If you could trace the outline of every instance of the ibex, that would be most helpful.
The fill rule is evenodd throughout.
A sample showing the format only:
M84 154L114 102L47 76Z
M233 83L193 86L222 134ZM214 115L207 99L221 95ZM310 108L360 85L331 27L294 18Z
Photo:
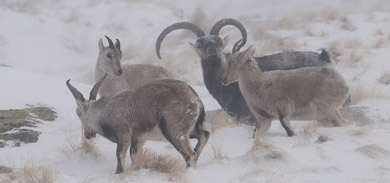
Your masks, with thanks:
M336 126L342 125L344 121L339 112L339 109L348 97L349 88L341 74L330 68L320 68L312 67L283 71L282 70L276 71L263 72L253 58L254 49L251 45L246 51L233 53L227 60L227 68L222 75L221 82L226 85L232 83L237 82L242 93L252 112L257 118L257 124L254 137L260 135L263 125L268 125L273 119L278 118L289 136L293 136L295 134L290 124L290 119L305 120L332 121Z
M232 25L236 27L240 30L242 36L241 40L237 42L233 48L233 52L236 52L246 44L247 34L245 27L238 21L233 19L222 19L214 24L210 31L210 35L205 35L201 28L194 24L187 22L176 23L164 29L157 39L156 46L157 57L161 59L160 50L161 44L165 37L172 31L180 29L184 29L192 31L198 38L195 44L191 43L201 60L201 65L203 73L203 78L205 85L209 92L219 104L229 115L241 118L249 118L249 122L256 123L256 119L251 113L240 91L237 83L233 83L224 87L220 82L222 73L226 68L225 59L229 58L231 53L224 53L223 50L228 44L229 40L229 35L222 39L219 35L220 30L227 25ZM262 71L279 70L286 70L304 67L331 67L331 62L328 54L324 49L321 54L313 52L302 52L298 51L292 52L283 52L278 54L261 57L255 57L258 66Z
M97 82L103 75L107 73L107 77L103 83L98 93L102 96L111 96L124 89L135 89L151 81L163 79L169 79L173 78L171 73L162 67L149 64L122 65L120 62L122 57L122 53L120 49L120 41L116 39L115 45L110 38L106 36L107 41L108 39L109 46L105 47L103 44L102 39L99 40L99 54L97 60L95 71L95 81Z
M116 154L117 158L117 163L116 174L123 172L123 166L127 151L130 146L130 156L132 160L143 145L145 140L141 137L155 128L159 128L166 139L181 153L185 160L187 167L192 167L196 165L197 160L209 138L209 132L202 129L205 116L204 106L196 93L190 86L183 82L169 79L156 81L151 82L134 90L124 90L110 97L104 96L97 100L95 99L100 86L107 75L106 73L94 86L90 93L90 97L88 101L84 99L83 95L74 87L70 83L69 79L66 84L76 100L77 106L76 112L81 121L84 130L84 134L87 139L95 137L97 133L113 142L117 144ZM198 142L194 150L191 149L189 138L197 138Z

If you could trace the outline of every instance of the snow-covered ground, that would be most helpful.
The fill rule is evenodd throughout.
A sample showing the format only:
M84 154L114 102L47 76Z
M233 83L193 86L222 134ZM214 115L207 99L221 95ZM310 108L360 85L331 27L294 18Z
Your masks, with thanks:
M246 1L206 1L178 0L154 1L120 0L114 1L102 0L68 1L48 0L2 0L0 6L0 110L24 108L26 104L42 105L54 107L59 115L56 121L40 124L37 130L42 132L37 143L24 144L20 147L10 147L0 148L0 165L11 167L15 170L30 165L54 172L55 182L165 182L169 181L188 182L390 182L390 104L390 47L390 3L384 0L364 1L339 1L335 0L323 2L312 0L276 1L258 0ZM344 127L332 128L317 127L314 122L293 121L293 125L298 134L293 137L288 137L278 121L274 121L272 127L261 141L255 143L252 138L253 126L229 124L214 130L195 168L181 172L179 178L153 170L130 170L130 160L127 156L127 172L123 175L113 175L116 167L115 144L99 136L95 141L95 153L87 153L72 147L81 144L81 124L75 112L76 104L64 82L70 78L78 89L87 95L94 81L94 69L98 51L98 40L105 35L122 40L123 64L150 63L163 66L174 73L176 77L191 84L201 97L208 111L220 108L204 88L198 56L187 43L196 41L195 36L179 30L168 36L162 46L163 59L159 61L155 55L154 46L157 36L167 26L178 21L191 21L197 23L207 32L213 23L227 16L240 20L248 30L248 45L253 44L257 49L257 56L275 53L285 50L306 50L319 52L319 48L326 48L333 56L337 68L352 88L353 108L365 107L369 121L350 124ZM144 148L162 155L175 158L184 168L184 162L178 152L167 142L147 142ZM240 38L239 32L230 26L221 31L222 36L229 34L233 43ZM9 180L6 175L0 174L0 180ZM225 51L231 49L232 43Z

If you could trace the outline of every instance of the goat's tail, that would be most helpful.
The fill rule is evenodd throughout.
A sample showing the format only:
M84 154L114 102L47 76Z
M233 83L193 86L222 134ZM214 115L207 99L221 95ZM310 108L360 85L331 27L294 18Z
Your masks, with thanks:
M347 108L351 105L352 101L351 98L351 94L349 94L343 105L343 108Z
M200 116L199 114L196 124L197 128L202 129L203 124L205 120L205 111L204 106L201 106L200 112Z

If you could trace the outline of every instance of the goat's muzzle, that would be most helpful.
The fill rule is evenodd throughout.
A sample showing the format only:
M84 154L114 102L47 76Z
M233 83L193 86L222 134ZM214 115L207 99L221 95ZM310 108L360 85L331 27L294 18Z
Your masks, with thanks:
M207 56L209 57L213 57L218 56L218 52L216 47L211 47L207 48Z
M117 76L121 76L123 72L123 69L118 69L120 70L117 70L116 74Z
M85 131L84 130L84 134L85 138L89 140L96 137L96 133L95 132Z

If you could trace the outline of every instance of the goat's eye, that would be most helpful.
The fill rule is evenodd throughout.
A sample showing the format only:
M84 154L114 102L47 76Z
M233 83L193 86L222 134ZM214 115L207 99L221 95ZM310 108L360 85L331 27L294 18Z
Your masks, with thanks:
M108 53L107 58L112 59L112 55L110 53L109 55Z

